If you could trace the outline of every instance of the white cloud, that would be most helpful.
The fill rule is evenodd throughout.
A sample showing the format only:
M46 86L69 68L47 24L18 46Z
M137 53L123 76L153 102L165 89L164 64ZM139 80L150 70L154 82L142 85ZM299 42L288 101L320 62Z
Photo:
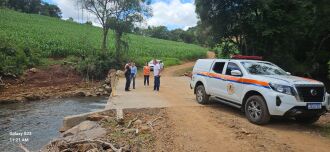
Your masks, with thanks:
M137 24L143 27L150 26L159 26L161 25L166 26L171 29L176 28L181 28L185 30L196 25L197 23L197 16L195 12L195 6L193 2L189 3L183 3L179 0L173 0L165 2L160 0L155 2L155 3L151 4L153 15L152 17L147 19L144 23ZM96 17L85 10L82 13L82 9L78 9L77 0L52 0L62 11L62 15L63 19L68 19L66 18L72 17L75 21L80 22L92 21L94 25L100 26Z
M100 26L100 25L95 15L94 15L90 13L85 10L83 10L80 8L82 7L77 4L77 0L53 0L54 3L61 9L62 13L62 17L63 19L67 19L71 17L76 21L81 23L85 23L87 21L92 21L94 25Z
M181 3L180 0L171 0L173 1L167 3L162 1L159 1L151 5L153 12L153 17L152 17L148 19L147 20L148 25L154 26L158 26L163 25L172 28L178 28L187 29L190 27L196 26L198 19L197 21L197 16L195 12L195 5L192 3Z

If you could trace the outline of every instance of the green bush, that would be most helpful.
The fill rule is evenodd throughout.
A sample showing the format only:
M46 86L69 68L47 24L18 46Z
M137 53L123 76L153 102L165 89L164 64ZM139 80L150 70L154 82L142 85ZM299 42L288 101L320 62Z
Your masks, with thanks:
M25 47L25 45L23 44L14 44L3 37L1 38L0 39L0 75L18 75L22 74L25 69L30 68L36 66L40 64L40 55L38 51L32 51L29 47Z
M181 61L179 59L175 58L166 58L162 61L164 62L164 66L167 66L165 67L176 65L181 64Z
M78 62L76 66L77 71L83 76L89 80L96 79L104 79L107 75L107 73L110 69L115 68L113 69L118 69L121 64L116 61L114 57L114 54L110 53L97 53L99 54L91 55L79 61Z
M218 44L217 45L215 49L215 53L216 53L218 58L230 58L231 53L232 54L236 54L239 53L238 47L232 42L228 40L222 40L222 42Z

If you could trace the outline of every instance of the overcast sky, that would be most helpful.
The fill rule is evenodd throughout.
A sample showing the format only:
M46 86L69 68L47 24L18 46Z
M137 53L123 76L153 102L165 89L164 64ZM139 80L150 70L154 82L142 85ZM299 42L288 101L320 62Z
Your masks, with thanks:
M196 25L197 23L197 16L195 10L194 0L152 0L151 7L153 11L153 16L140 25L144 27L151 26L158 26L162 25L166 26L171 30L176 28L187 29ZM57 6L62 10L62 16L64 20L70 17L74 18L75 21L81 22L85 22L88 20L92 21L93 23L97 23L97 19L92 15L86 12L78 11L79 10L75 1L76 0L45 0L43 1L58 5Z

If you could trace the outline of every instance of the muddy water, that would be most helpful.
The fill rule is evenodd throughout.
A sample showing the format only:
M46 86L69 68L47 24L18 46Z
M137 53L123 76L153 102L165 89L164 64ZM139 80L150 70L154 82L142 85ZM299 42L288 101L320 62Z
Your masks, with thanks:
M71 98L69 99L56 99L47 101L43 101L24 103L19 103L0 105L0 151L8 152L15 151L22 151L17 147L19 143L21 143L26 146L29 150L34 151L38 151L41 147L60 135L58 131L62 124L63 117L70 115L80 114L82 113L94 111L105 108L106 102L106 98Z

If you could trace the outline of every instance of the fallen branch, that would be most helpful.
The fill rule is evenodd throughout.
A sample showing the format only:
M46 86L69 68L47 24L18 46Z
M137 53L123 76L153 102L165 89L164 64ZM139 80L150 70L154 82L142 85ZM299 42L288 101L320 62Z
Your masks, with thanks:
M123 147L122 149L122 147L118 149L112 144L110 143L99 140L95 140L98 142L102 144L104 144L108 146L110 146L111 149L116 152L122 152Z
M123 148L122 147L118 149L111 143L99 140L83 140L81 141L80 141L68 143L69 144L75 145L76 144L91 143L96 143L103 144L110 147L114 152L122 152Z
M137 119L138 121L138 117L134 118L133 120L129 121L128 126L127 124L127 128L130 128L133 122L134 123Z
M19 144L18 148L19 147L20 148L25 152L30 152L23 144Z
M119 108L117 108L116 111L116 119L118 124L122 125L124 122L124 118L123 109Z
M153 123L160 119L163 119L163 117L159 117L153 120L148 122L147 125L153 130L154 123L153 125Z

